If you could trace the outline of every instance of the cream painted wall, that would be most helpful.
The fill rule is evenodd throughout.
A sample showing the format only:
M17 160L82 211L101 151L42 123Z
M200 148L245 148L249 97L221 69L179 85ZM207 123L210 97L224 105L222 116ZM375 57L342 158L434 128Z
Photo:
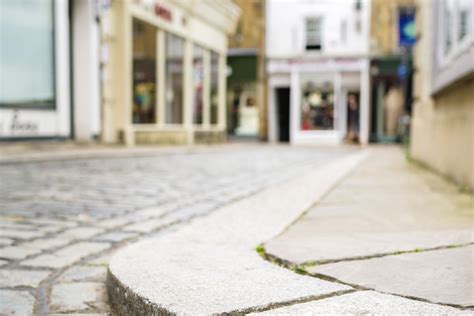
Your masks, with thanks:
M463 82L440 94L435 99L429 99L415 105L415 110L412 123L411 147L411 155L415 158L454 180L461 185L470 187L474 189L474 92L474 76L469 80Z
M431 7L426 2L420 1L418 17L418 25L421 35L415 48L414 59L417 70L414 79L414 88L415 100L411 128L410 152L412 157L452 179L461 185L474 189L474 73L469 77L454 83L434 96L430 95L432 84L430 80L432 69L432 60L425 57L431 55L432 39L429 32L434 22L431 13Z

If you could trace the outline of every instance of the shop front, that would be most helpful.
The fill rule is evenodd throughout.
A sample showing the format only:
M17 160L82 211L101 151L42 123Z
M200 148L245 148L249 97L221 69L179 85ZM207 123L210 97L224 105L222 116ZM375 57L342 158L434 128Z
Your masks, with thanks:
M269 132L270 141L285 141L295 144L338 144L346 140L351 142L368 143L368 68L369 64L367 59L348 59L290 60L273 61L268 65L269 75Z
M229 0L211 5L203 1L194 3L179 1L120 1L114 2L105 19L103 49L108 57L104 69L104 133L103 138L105 142L123 142L130 145L155 143L172 144L188 144L204 142L217 142L225 140L226 134L226 69L227 37L234 29L240 10Z
M0 6L0 36L2 44L0 46L0 140L36 139L41 138L70 138L69 59L68 7L66 1L40 0L33 1L1 1Z

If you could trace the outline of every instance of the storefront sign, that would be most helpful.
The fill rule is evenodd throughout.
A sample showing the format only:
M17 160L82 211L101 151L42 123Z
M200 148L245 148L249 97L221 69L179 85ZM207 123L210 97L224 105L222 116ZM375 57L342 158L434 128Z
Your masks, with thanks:
M8 115L1 115L4 120L0 120L0 136L21 136L26 135L30 136L37 135L39 127L37 122L31 121L33 120L24 119L20 117L20 111L14 111L11 117L6 116Z
M158 16L162 18L167 21L171 22L172 20L172 16L171 11L158 3L156 3L154 7L154 13Z

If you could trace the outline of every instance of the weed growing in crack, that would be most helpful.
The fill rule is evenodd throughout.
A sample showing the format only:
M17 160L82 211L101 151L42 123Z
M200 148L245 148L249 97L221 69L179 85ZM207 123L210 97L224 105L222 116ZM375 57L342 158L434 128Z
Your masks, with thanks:
M292 266L291 269L294 272L298 274L304 275L308 274L308 273L303 266L295 265L296 266Z
M256 248L257 249L255 249L258 254L263 257L265 257L265 254L266 252L263 244L259 244Z

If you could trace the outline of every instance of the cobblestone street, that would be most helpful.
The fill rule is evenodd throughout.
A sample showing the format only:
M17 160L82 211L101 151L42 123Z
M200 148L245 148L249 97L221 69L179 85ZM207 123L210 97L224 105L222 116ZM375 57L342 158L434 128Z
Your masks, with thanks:
M166 233L178 225L184 225L194 217L206 215L217 208L255 193L271 185L304 173L307 168L315 168L354 151L350 149L335 148L322 150L305 148L241 146L224 146L211 149L179 150L172 153L160 152L129 156L87 157L16 163L3 162L0 167L0 286L1 314L16 311L17 315L28 314L33 310L36 314L63 313L106 313L110 310L104 284L108 260L115 251L128 243L147 236Z

